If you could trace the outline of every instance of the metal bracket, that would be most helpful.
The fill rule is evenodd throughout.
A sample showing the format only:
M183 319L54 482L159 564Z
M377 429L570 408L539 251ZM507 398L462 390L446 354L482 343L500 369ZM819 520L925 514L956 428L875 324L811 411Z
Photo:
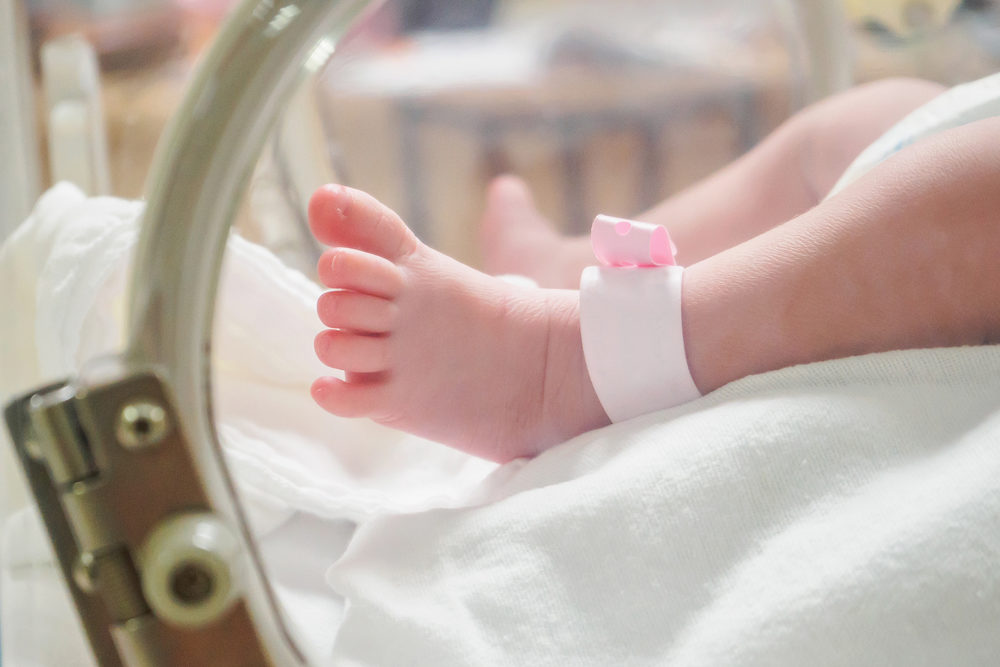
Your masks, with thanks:
M11 402L4 412L13 442L96 659L101 666L145 665L271 665L242 596L241 547L236 531L213 512L164 383L154 373L138 373L87 386L70 381L42 387Z

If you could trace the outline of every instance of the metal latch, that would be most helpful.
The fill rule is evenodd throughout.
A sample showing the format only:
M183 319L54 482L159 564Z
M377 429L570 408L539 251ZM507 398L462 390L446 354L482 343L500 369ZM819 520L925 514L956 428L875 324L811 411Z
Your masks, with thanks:
M12 439L95 656L100 665L270 665L241 592L241 546L234 530L213 512L164 383L153 373L139 373L87 386L71 381L40 388L11 402L4 413Z

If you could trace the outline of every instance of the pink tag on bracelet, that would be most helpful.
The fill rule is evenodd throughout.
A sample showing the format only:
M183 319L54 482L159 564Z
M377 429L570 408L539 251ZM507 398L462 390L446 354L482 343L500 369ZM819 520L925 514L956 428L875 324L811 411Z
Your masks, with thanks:
M688 367L682 323L682 286L684 269L674 263L676 251L665 228L658 225L600 215L594 219L591 236L594 254L603 266L587 267L582 274L580 292L580 327L586 365L597 398L612 422L620 422L644 414L676 406L701 396ZM633 267L649 267L642 270L629 270Z
M650 267L675 265L676 250L665 227L660 225L602 215L597 215L593 223L591 233L591 240L594 253L600 264L611 267Z

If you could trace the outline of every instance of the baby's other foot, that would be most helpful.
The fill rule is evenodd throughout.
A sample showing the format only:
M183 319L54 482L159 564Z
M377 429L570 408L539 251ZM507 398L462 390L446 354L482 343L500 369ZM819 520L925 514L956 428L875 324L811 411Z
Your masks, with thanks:
M345 371L345 378L322 377L313 384L312 394L317 403L331 413L347 417L365 417L499 462L532 455L554 444L607 423L586 371L579 331L578 296L577 292L519 288L474 270L422 244L395 213L365 193L337 185L320 187L309 204L310 227L318 240L332 247L319 260L319 279L333 290L322 295L317 304L318 315L327 328L316 337L315 350L323 364Z
M565 237L556 232L551 222L538 211L527 186L521 179L510 175L495 178L487 190L485 211L481 221L481 239L484 270L493 275L513 274L529 277L543 287L577 288L583 267L594 263L588 239Z

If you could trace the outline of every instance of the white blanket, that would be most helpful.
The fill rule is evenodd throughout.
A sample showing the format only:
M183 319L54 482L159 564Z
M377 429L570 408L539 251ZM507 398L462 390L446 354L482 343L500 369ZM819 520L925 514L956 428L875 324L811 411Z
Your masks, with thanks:
M341 664L388 665L625 665L996 665L1000 651L1000 347L890 353L789 369L737 382L689 405L587 434L532 461L497 471L476 507L379 518L363 526L328 578L350 602L335 649Z

